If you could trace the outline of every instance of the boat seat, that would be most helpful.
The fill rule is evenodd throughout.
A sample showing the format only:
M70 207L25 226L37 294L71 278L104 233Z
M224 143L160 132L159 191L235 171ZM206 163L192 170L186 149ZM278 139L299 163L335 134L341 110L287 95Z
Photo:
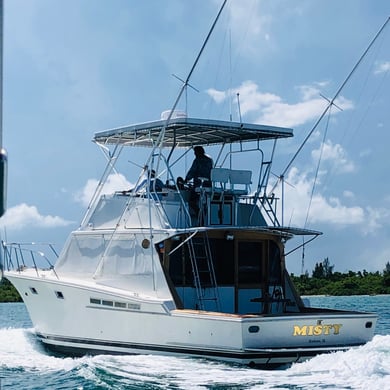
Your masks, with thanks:
M215 192L223 192L226 190L226 186L229 181L230 171L230 169L224 168L213 168L210 175L212 184L212 190Z
M230 170L229 175L230 186L230 190L229 192L234 194L235 195L245 195L249 194L251 181L252 171L248 170Z
M226 190L226 186L229 181L229 176L230 170L226 168L212 168L210 174L211 187L203 186L203 183L209 179L199 177L202 183L200 187L195 188L195 192L199 193L203 191L206 193L222 193Z
M196 188L195 191L199 193L203 191L207 193L216 194L245 195L249 193L252 175L252 171L248 170L234 170L226 168L212 168L210 175L211 187L204 187ZM203 181L208 180L205 178L199 178ZM231 184L229 188L227 188L227 183Z

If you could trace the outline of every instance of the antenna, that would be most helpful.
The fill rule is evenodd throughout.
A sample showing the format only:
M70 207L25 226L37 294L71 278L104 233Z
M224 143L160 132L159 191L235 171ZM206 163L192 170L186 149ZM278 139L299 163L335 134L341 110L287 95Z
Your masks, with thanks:
M241 111L240 104L239 93L237 93L237 98L238 110L240 123L242 124L242 120Z
M230 121L232 121L232 57L232 47L231 30L229 30L229 71L230 75L229 80L229 97Z

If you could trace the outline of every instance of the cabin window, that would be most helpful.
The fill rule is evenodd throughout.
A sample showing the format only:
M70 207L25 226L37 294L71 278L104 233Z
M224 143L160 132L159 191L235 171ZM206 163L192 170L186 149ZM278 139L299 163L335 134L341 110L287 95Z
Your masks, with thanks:
M106 245L103 235L74 235L64 253L61 257L56 265L56 271L66 274L72 274L80 276L85 275L93 275L96 271L96 269L101 259L101 254L104 253Z
M132 310L140 310L141 308L142 307L138 304L130 303L128 303L128 308Z
M174 285L179 286L189 286L193 285L193 279L191 263L189 258L187 245L184 244L178 249L170 255L169 266L169 273L172 281ZM172 250L178 246L182 244L181 241L174 241L172 246Z
M271 284L274 283L281 283L281 259L280 250L277 244L273 241L269 241L269 279Z
M101 300L100 299L90 298L90 303L93 304L99 304L99 305L101 304Z
M218 285L234 285L234 240L218 239L211 239L210 242L211 250L214 264L214 268L217 282Z
M234 241L229 241L225 239L210 239L209 240L212 260L218 286L219 285L234 285ZM187 245L184 245L170 255L169 264L169 274L174 285L177 286L194 286L192 266ZM210 276L206 274L201 274L202 283L209 283ZM174 242L172 250L181 243L182 242ZM201 260L205 255L203 252L199 255ZM197 267L201 267L200 262Z
M238 242L238 272L237 276L239 284L261 284L262 274L261 270L262 260L263 245L261 242L252 242Z
M57 297L57 298L62 299L64 299L64 296L62 292L60 291L55 291L55 293Z
M38 294L38 293L35 287L30 287L30 291L34 294Z

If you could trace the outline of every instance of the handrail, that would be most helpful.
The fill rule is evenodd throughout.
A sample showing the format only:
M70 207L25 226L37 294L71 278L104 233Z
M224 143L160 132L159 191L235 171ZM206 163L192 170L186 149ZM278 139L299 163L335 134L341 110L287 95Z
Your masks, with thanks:
M40 250L42 247L46 247L50 249L52 255L57 261L58 255L52 243L14 243L16 242L8 243L1 240L1 245L4 256L4 266L7 271L15 270L21 272L27 268L34 268L39 277L39 270L43 270L45 269L38 266L38 259L41 258L49 265L49 269L53 271L58 280L59 278L54 268L54 264L45 253ZM40 249L35 250L28 247L31 246L36 246ZM28 260L29 256L31 260Z

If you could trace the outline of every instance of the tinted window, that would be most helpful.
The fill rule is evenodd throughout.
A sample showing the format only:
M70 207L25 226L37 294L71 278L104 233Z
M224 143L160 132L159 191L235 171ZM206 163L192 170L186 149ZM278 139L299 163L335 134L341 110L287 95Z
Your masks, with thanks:
M261 281L261 276L262 250L263 244L260 242L238 242L238 284L259 284Z

